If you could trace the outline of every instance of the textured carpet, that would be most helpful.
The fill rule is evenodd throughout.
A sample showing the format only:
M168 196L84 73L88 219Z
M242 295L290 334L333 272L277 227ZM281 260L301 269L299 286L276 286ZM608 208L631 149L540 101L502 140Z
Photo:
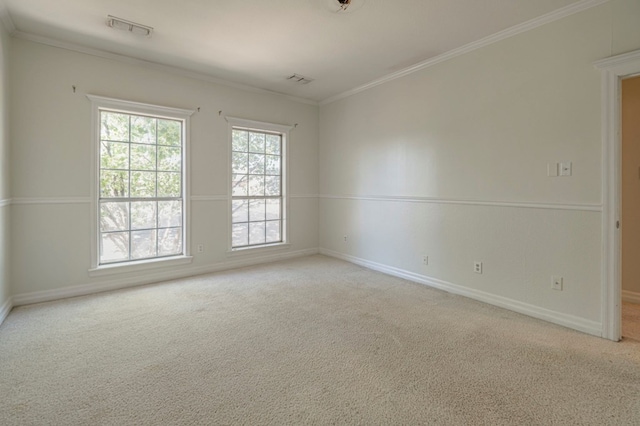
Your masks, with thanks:
M0 424L114 425L219 424L348 424L545 425L549 424L612 425L640 425L640 343L633 340L614 343L322 256L310 257L85 297L15 308L0 328Z

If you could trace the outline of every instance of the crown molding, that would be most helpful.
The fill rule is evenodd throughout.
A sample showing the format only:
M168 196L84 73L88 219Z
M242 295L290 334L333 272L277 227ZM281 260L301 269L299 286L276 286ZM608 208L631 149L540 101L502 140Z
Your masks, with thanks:
M5 30L10 34L16 33L16 27L12 18L5 4L4 0L0 0L0 20L4 26Z
M581 12L608 2L610 0L582 0L549 13L517 25L511 27L449 51L383 77L320 101L318 105L323 106L339 100L356 94L427 68L490 45L514 36L534 29L547 24Z
M316 101L297 97L265 89L263 89L214 77L208 74L189 70L182 68L120 54L109 52L103 50L91 48L80 45L17 30L9 32L13 37L41 44L98 57L119 62L164 72L205 82L233 88L254 93L276 96L296 102L316 106L320 104Z

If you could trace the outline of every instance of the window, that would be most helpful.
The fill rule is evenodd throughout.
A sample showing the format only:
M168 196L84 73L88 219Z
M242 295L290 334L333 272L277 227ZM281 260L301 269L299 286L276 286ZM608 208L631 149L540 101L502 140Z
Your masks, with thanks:
M96 175L95 219L96 253L94 267L122 264L153 259L172 258L186 255L186 155L186 140L189 111L179 110L95 97L90 97L94 103L94 112L97 124Z
M286 239L285 213L286 209L285 166L285 148L289 127L229 118L231 128L231 249L239 249L285 243Z

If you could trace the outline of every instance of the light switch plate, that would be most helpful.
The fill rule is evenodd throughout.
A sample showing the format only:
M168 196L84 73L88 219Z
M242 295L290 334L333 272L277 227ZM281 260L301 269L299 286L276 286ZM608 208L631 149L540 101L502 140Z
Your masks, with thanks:
M548 177L557 177L558 175L558 163L548 163L547 166L547 173Z

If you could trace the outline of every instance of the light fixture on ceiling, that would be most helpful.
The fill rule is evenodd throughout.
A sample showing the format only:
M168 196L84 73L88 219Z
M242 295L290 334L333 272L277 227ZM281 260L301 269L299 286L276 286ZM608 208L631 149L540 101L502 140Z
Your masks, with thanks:
M338 4L339 2L339 7L338 11L346 11L347 9L351 4L351 1L353 0L337 0Z
M287 77L288 81L304 85L309 83L313 81L313 79L297 74L293 74L293 75Z
M134 34L139 35L150 37L153 30L153 28L148 26L136 23L123 19L108 15L107 25L112 28L130 32Z

